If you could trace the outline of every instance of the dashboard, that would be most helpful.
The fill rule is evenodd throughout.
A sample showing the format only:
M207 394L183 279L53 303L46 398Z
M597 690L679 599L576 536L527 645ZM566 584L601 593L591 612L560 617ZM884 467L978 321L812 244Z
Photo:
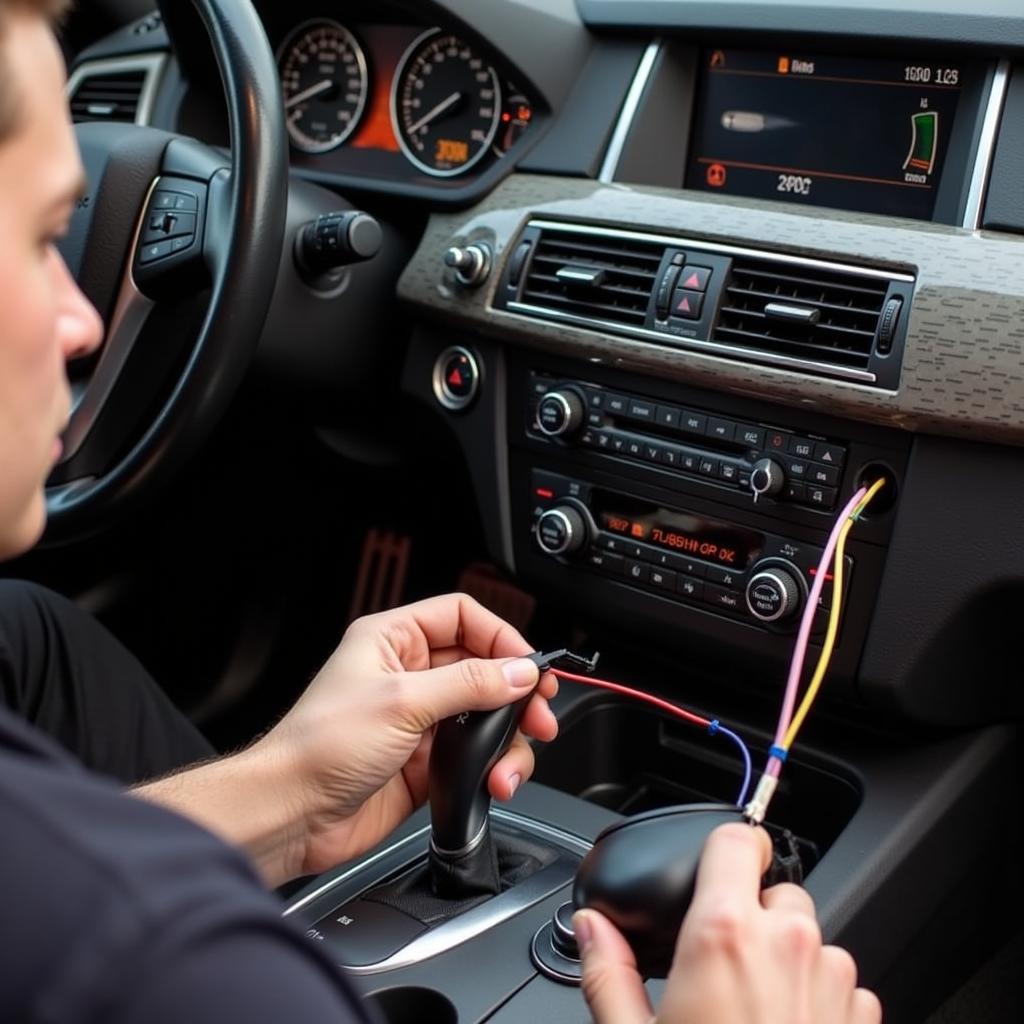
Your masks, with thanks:
M1020 718L1015 621L1024 595L1024 548L1016 542L1024 493L1024 17L1018 0L872 0L528 0L329 4L304 0L288 5L256 2L277 60L286 115L294 201L358 205L382 221L387 246L329 293L280 280L259 352L277 387L290 385L363 438L385 437L409 406L430 417L465 467L488 557L518 582L600 628L631 669L649 656L687 671L687 686L753 722L782 685L800 617L810 608L811 647L820 646L829 593L813 578L837 511L874 480L885 480L884 496L851 539L825 718L805 757L821 775L848 781L852 803L820 801L807 811L806 831L833 815L811 883L828 936L852 943L868 979L884 978L912 1004L933 982L893 967L913 944L950 934L928 916L957 878L989 878L964 835L992 837L996 815L960 826L950 808L981 816L1001 758L965 732ZM143 37L129 30L81 55L71 77L73 108L89 77L147 67L136 120L225 146L217 81L176 55L159 27ZM611 727L593 741L614 762L632 750ZM960 755L923 746L940 731L965 739ZM922 906L909 911L898 876L911 877ZM418 452L418 439L400 423L401 443ZM972 899L972 914L1000 902ZM288 230L312 218L303 206Z

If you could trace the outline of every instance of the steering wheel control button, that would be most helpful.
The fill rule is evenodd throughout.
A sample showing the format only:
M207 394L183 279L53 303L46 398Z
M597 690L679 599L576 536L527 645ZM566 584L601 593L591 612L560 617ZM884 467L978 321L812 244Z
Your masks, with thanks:
M198 199L196 195L191 193L163 190L156 190L153 195L150 207L152 211L165 210L172 210L182 212L198 212Z
M537 424L541 432L552 437L556 437L572 433L580 427L583 421L585 409L583 399L574 391L566 389L549 392L543 396L537 407Z
M443 351L436 359L433 371L433 390L436 398L443 407L451 411L462 411L472 404L478 394L480 382L480 369L476 358L470 350L461 346L452 346Z
M140 250L139 263L146 264L163 258L172 254L172 247L170 239L146 245Z
M772 566L753 575L746 589L746 600L749 610L755 617L764 622L773 622L786 618L796 610L800 602L800 589L792 574L784 569Z
M552 555L566 554L580 549L586 543L586 524L578 511L570 506L564 505L545 511L537 521L536 532L538 545L546 553Z

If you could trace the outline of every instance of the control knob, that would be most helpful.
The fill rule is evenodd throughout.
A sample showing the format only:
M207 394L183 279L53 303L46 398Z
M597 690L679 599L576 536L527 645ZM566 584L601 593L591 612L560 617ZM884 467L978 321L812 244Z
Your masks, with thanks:
M583 517L572 505L561 505L543 512L537 521L536 530L537 543L544 552L551 555L559 555L571 553L581 548L587 542L587 527Z
M481 285L488 275L491 265L491 250L485 243L479 242L463 246L451 246L444 252L443 263L453 270L456 280L465 287L475 287Z
M568 389L550 391L543 395L537 407L537 424L542 433L554 437L573 433L582 425L585 409L583 399L574 390Z
M801 602L801 588L796 579L797 569L783 565L770 564L760 569L756 568L746 587L746 603L752 615L764 622L774 622L782 620L790 616L799 609Z
M755 502L761 496L772 497L780 492L785 482L785 473L781 466L770 458L763 458L754 464L751 472L750 483Z

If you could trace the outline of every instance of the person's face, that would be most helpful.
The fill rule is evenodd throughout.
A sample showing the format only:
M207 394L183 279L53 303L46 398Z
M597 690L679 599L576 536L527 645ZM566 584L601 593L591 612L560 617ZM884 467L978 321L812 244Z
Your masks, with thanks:
M66 228L82 185L82 168L65 101L63 60L52 34L40 17L11 11L1 44L8 80L21 111L13 132L0 142L0 430L0 559L25 551L38 539L45 523L44 481L59 455L59 436L70 414L70 393L65 371L66 359L92 351L100 342L103 327L97 313L76 286L54 244Z

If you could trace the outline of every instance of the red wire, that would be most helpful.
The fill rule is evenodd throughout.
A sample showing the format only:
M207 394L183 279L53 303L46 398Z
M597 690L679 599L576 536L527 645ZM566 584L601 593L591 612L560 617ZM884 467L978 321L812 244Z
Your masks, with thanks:
M591 676L587 676L552 668L550 670L556 677L604 689L647 702L661 709L669 712L691 723L710 728L711 721L652 695L626 686Z

